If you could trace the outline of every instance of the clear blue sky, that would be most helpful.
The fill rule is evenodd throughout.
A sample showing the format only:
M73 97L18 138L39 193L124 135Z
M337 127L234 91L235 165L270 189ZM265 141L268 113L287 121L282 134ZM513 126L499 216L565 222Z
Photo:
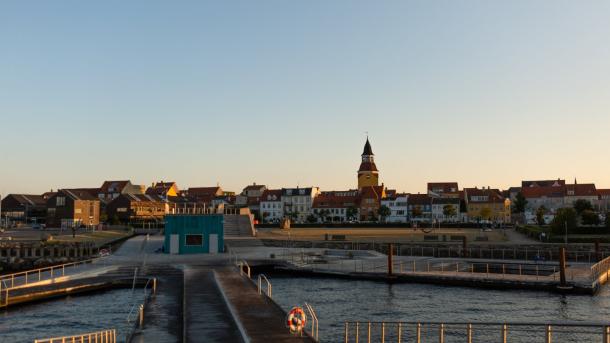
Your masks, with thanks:
M526 179L563 178L597 183L599 187L610 187L610 1L351 1L5 1L0 4L0 192L40 192L61 187L97 187L106 179L129 179L145 185L157 180L176 180L181 187L221 184L225 189L236 190L253 181L274 187L316 185L328 190L354 188L365 131L369 131L383 182L394 189L411 192L424 191L427 181L459 181L461 186L491 186L505 188Z

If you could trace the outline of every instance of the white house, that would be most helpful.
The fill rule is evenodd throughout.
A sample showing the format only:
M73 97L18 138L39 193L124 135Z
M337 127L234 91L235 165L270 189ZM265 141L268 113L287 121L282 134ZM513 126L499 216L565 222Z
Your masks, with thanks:
M276 223L280 222L284 215L281 197L282 195L282 190L266 190L262 195L260 199L260 218L262 218L263 223Z
M304 223L309 215L311 214L314 199L320 192L318 187L301 188L297 187L298 188L283 188L281 197L283 212L285 216L290 216L295 223Z
M409 210L408 205L408 194L397 194L395 195L381 200L381 205L389 208L391 212L389 216L385 218L385 221L391 223L406 223L408 220L408 214Z

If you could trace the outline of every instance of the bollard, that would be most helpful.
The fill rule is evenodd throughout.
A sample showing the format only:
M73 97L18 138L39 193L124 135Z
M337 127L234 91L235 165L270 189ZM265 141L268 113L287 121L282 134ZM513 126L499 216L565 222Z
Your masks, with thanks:
M344 326L345 333L344 335L345 339L345 343L348 343L349 339L348 334L348 322L345 322L345 328Z
M503 343L507 343L507 330L508 332L507 326L508 325L504 324L502 330L502 341Z
M610 326L605 326L604 328L603 339L603 343L610 343Z
M385 323L382 323L381 334L381 343L385 343Z
M370 343L371 341L371 324L369 321L368 326L368 331L367 336L368 334L368 339L367 343Z
M421 343L421 324L419 323L417 323L416 330L416 343Z
M397 343L401 343L402 337L402 323L399 322L398 325L397 342Z
M472 324L467 324L467 343L472 343Z
M439 326L439 343L444 343L444 324L441 323Z
M551 325L547 325L546 330L546 338L545 342L548 343L552 343L552 330Z

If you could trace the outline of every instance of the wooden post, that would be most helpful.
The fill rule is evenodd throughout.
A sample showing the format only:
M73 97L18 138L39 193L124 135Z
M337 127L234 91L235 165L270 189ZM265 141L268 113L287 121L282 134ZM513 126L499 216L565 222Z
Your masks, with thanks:
M388 276L392 276L393 272L393 244L389 244L388 255Z
M566 286L566 254L565 247L561 247L559 251L560 267L560 283L561 287Z

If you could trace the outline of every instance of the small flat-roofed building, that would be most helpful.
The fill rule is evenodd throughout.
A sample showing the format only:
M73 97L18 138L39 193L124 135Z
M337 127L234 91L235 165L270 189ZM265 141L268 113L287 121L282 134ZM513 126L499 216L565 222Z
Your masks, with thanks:
M224 216L222 215L175 214L165 216L165 229L164 252L171 254L212 254L224 252Z

